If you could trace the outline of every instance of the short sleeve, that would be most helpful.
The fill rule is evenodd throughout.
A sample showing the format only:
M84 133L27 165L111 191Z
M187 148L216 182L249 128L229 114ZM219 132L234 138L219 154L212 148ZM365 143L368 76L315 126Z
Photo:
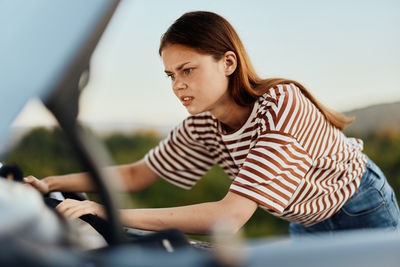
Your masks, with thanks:
M294 193L312 165L312 160L310 156L294 138L288 134L277 132L268 132L259 136L254 147L250 151L241 168L237 176L234 180L229 190L245 197L253 200L265 208L276 212L281 215L288 205Z
M167 138L160 142L158 146L149 151L145 158L147 165L157 174L169 182L185 189L189 189L193 187L200 178L215 164L215 160L211 157L206 146L199 141L196 137L195 129L192 128L190 120L186 119L179 125L171 131Z

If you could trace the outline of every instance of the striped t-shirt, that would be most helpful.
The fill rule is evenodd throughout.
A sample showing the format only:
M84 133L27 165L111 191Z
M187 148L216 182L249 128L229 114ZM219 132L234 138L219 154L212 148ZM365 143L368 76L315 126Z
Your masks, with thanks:
M233 181L229 190L257 202L261 208L283 219L305 225L310 225L331 217L349 199L359 186L366 162L366 157L362 152L363 144L361 140L346 137L341 131L329 123L315 105L293 84L283 84L270 89L255 102L250 116L241 128L232 133L224 134L218 121L214 116L207 112L188 117L170 133L168 137L146 155L147 165L161 177L178 186L189 189L215 164L219 164Z

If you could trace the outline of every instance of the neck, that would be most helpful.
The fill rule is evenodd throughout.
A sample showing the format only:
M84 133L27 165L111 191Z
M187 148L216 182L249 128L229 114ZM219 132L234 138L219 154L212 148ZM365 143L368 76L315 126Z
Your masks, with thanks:
M220 121L221 125L224 129L227 132L231 132L236 130L240 128L247 120L250 115L252 110L252 106L245 106L245 107L237 105L236 103L226 107L218 113L216 112L212 114Z

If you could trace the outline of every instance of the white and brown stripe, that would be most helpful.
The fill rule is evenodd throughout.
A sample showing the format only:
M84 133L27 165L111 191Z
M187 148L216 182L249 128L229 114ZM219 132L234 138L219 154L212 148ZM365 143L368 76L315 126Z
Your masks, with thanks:
M223 134L217 119L208 112L189 117L173 130L167 138L146 155L146 161L152 170L165 179L181 187L189 189L215 164L219 164L233 181L229 190L255 201L263 208L273 214L289 221L310 225L330 217L348 200L358 187L365 168L366 158L362 151L362 140L348 138L340 131L329 123L323 115L309 99L305 97L297 87L292 84L285 84L269 89L254 105L253 110L246 123L237 131L227 134Z

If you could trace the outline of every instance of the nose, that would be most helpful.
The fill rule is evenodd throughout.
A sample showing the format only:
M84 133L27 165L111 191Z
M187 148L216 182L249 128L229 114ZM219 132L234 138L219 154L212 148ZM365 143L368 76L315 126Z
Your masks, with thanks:
M187 88L187 87L186 83L177 77L176 77L174 81L173 80L173 84L172 86L174 91L177 91L182 90L186 88Z

